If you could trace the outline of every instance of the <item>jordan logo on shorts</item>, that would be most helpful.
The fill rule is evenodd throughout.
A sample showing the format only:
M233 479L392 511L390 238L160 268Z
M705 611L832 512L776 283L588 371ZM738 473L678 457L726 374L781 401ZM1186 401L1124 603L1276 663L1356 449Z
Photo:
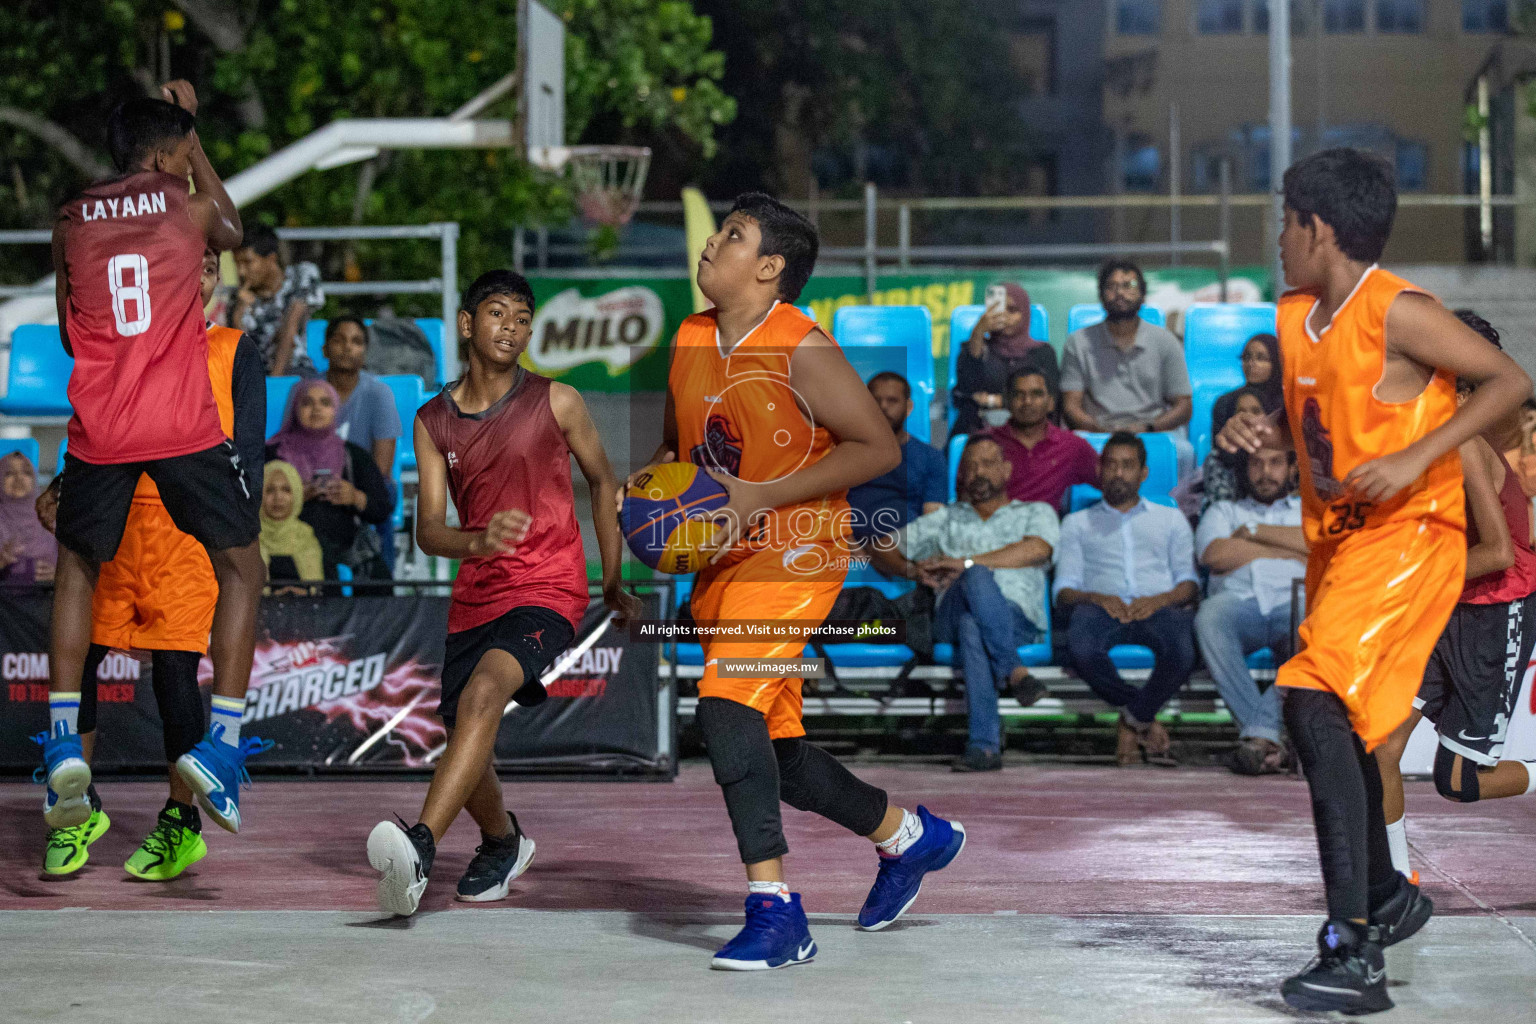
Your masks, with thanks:
M532 640L542 651L542 635L545 630L541 628L534 633L524 634L524 638Z

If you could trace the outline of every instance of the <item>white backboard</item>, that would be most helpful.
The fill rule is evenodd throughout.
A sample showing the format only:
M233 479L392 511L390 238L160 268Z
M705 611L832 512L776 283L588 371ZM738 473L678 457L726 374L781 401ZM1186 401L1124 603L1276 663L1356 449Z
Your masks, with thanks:
M565 69L564 46L565 26L560 18L537 0L520 0L518 20L519 94L519 115L525 152L546 147L564 146L564 113Z

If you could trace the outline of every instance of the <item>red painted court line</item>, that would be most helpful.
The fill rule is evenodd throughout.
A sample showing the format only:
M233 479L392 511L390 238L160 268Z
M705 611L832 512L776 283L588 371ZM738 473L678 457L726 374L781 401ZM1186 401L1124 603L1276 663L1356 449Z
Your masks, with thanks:
M1025 765L992 775L956 775L935 766L863 765L855 770L909 808L919 803L965 823L970 837L963 857L927 882L915 911L933 913L1051 913L1320 914L1323 908L1306 788L1295 778L1241 779L1221 771ZM99 786L113 824L80 874L65 880L41 880L41 788L23 783L0 785L0 909L372 910L374 877L363 849L370 827L397 811L410 819L426 791L424 782L261 780L243 796L244 833L235 837L208 825L209 857L168 885L134 881L119 868L149 828L165 794L161 783L106 780ZM424 907L564 909L739 912L744 885L723 804L706 765L689 765L673 784L507 782L508 800L538 847L537 860L504 903L454 904L452 889L479 839L464 817L441 847ZM1529 867L1536 842L1536 802L1515 799L1461 807L1441 801L1428 783L1409 783L1410 838L1488 904L1516 914L1536 911L1536 885ZM869 844L812 815L785 808L790 880L813 912L854 913L868 890L877 863ZM1443 913L1478 913L1462 893L1425 871L1426 887Z

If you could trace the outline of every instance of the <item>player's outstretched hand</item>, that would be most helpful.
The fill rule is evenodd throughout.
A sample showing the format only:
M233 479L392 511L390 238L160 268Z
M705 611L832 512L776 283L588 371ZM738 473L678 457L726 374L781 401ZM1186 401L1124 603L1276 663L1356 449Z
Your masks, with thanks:
M1412 452L1404 450L1361 463L1348 473L1343 482L1347 491L1374 503L1386 501L1414 483L1424 472L1427 467Z
M606 607L616 615L616 625L623 627L641 615L643 608L641 601L632 593L618 583L604 589L603 599Z
M1215 443L1222 450L1231 454L1252 453L1259 451L1275 435L1275 427L1266 415L1238 411L1232 415L1216 436Z
M634 481L648 466L634 470L625 480L622 486L617 489L615 496L615 512L622 516L623 503L629 488L633 485ZM668 450L654 463L649 465L670 463L677 461L676 453Z
M471 552L476 557L512 551L526 537L532 518L523 510L511 509L494 513L485 528L470 542Z
M198 108L198 100L193 85L182 78L165 83L161 88L161 94L166 101L174 104L195 115Z
M760 485L741 480L729 474L706 468L708 475L725 489L729 497L728 503L713 513L710 518L716 523L717 529L714 537L715 551L708 564L714 564L724 557L742 537L767 511L758 497Z

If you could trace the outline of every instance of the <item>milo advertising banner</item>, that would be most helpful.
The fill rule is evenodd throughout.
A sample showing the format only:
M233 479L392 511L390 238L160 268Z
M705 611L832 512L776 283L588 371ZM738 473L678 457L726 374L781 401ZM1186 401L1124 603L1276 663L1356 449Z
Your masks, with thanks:
M682 320L693 311L688 278L680 275L593 280L555 277L530 277L538 302L527 360L532 369L587 391L659 391L665 388L668 346ZM882 274L873 296L866 293L863 276L813 276L799 300L830 331L838 308L855 305L922 305L929 309L933 322L933 356L942 363L949 353L949 319L956 308L981 303L987 284L1017 280L1047 310L1051 342L1059 349L1065 340L1068 310L1075 304L1097 302L1096 275L1090 270L1000 269L981 271L922 271ZM1181 334L1183 312L1195 302L1220 301L1220 285L1214 268L1188 267L1148 271L1148 303L1163 311L1173 332ZM1234 270L1228 278L1227 301L1258 302L1271 293L1268 268L1245 267Z

